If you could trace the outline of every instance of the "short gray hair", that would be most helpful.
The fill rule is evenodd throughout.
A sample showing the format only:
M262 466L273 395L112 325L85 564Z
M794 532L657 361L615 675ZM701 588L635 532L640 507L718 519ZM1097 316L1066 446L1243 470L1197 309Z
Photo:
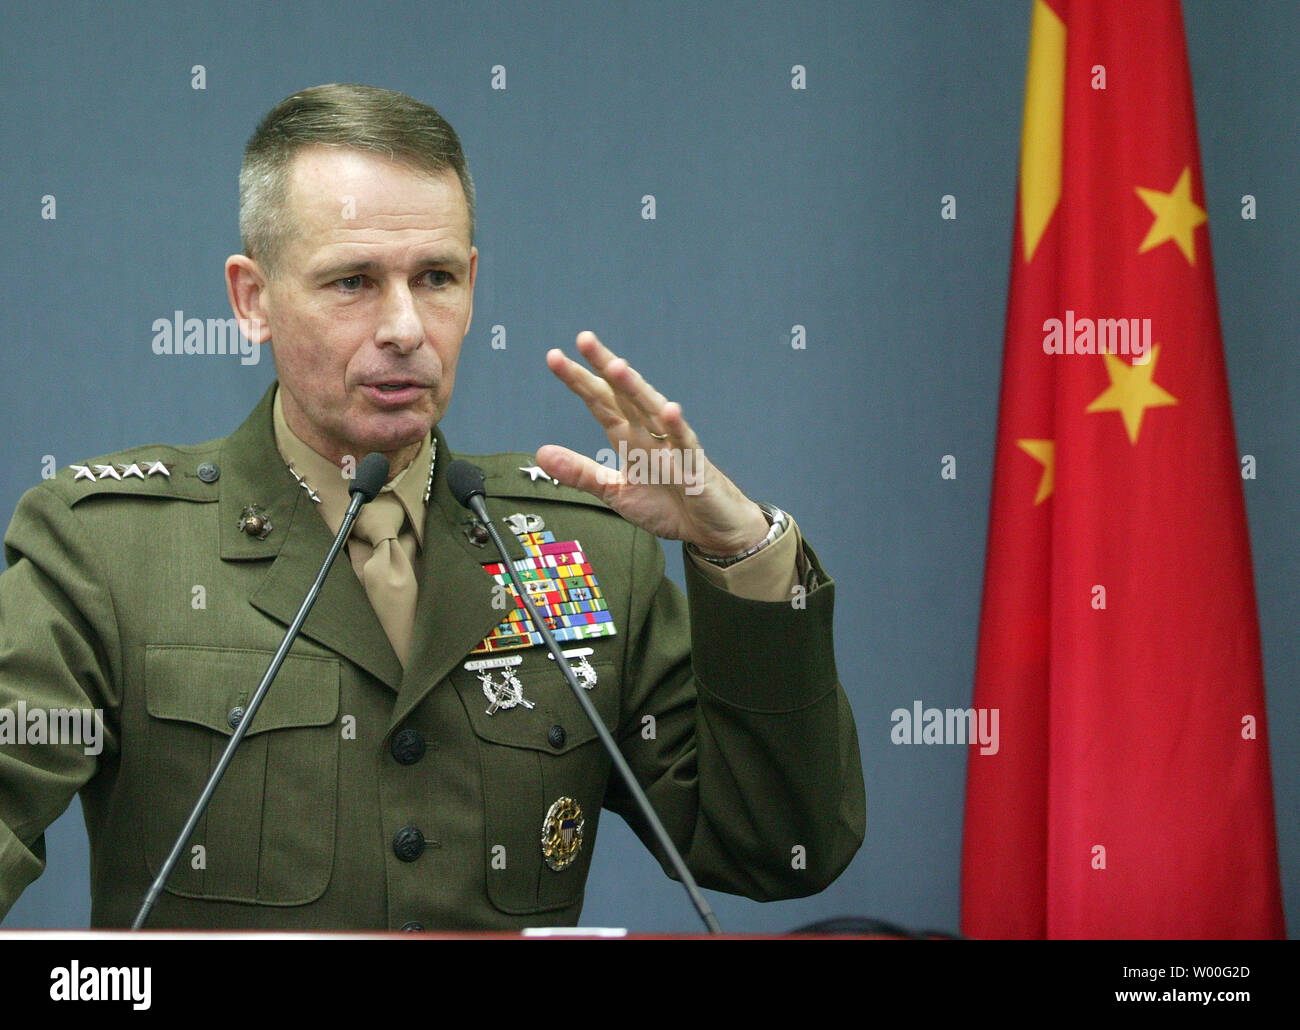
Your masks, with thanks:
M474 239L475 191L462 146L454 129L435 109L399 92L360 84L326 84L297 92L278 103L263 119L246 145L239 178L240 209L239 222L244 252L273 275L292 229L286 213L291 165L299 151L310 146L332 146L377 153L420 172L437 175L453 169L461 182L468 208L470 244Z

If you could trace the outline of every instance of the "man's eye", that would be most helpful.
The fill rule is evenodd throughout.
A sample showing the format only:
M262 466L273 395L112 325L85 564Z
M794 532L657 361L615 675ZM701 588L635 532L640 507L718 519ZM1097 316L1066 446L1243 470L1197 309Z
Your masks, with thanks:
M346 292L353 292L360 289L363 277L360 275L354 275L342 279L336 280L336 285Z
M431 285L438 287L449 285L453 281L454 277L450 272L440 269L431 269L425 273L428 280Z

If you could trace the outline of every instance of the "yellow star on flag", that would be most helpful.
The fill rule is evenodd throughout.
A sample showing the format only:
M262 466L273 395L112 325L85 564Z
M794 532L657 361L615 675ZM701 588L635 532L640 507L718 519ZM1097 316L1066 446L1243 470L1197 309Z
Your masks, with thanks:
M1207 213L1193 202L1191 195L1191 182L1190 167L1185 167L1172 190L1168 193L1136 186L1136 193L1156 217L1138 251L1143 253L1168 240L1173 239L1191 266L1195 264L1194 230L1207 221Z
M1021 439L1017 441L1017 446L1043 465L1043 470L1034 502L1036 506L1040 504L1052 494L1054 489L1054 477L1055 445L1052 439Z
M1160 349L1159 344L1152 347L1149 361L1143 364L1129 365L1114 354L1103 354L1111 385L1084 409L1088 413L1116 411L1121 413L1131 443L1136 444L1146 408L1175 405L1179 401L1152 381Z

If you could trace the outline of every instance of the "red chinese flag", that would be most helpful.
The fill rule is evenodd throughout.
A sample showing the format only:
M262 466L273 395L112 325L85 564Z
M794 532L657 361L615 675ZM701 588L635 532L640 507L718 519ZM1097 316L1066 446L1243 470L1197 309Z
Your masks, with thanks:
M1181 12L1177 0L1034 2L986 572L974 705L999 711L997 750L973 744L969 757L962 879L962 929L967 936L1031 938L1254 938L1284 936L1257 616L1239 462L1232 425Z

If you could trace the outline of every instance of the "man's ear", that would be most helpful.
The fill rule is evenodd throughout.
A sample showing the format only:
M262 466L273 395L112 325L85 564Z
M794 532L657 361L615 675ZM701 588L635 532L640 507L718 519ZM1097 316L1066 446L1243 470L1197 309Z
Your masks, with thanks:
M267 278L261 267L256 261L241 254L229 256L225 264L225 275L229 300L241 332L250 342L257 344L267 343L271 336L269 312L266 308L266 290Z
M471 247L471 252L469 270L469 310L467 316L465 331L465 335L468 335L469 329L472 322L473 308L474 288L476 280L478 251L476 247Z

